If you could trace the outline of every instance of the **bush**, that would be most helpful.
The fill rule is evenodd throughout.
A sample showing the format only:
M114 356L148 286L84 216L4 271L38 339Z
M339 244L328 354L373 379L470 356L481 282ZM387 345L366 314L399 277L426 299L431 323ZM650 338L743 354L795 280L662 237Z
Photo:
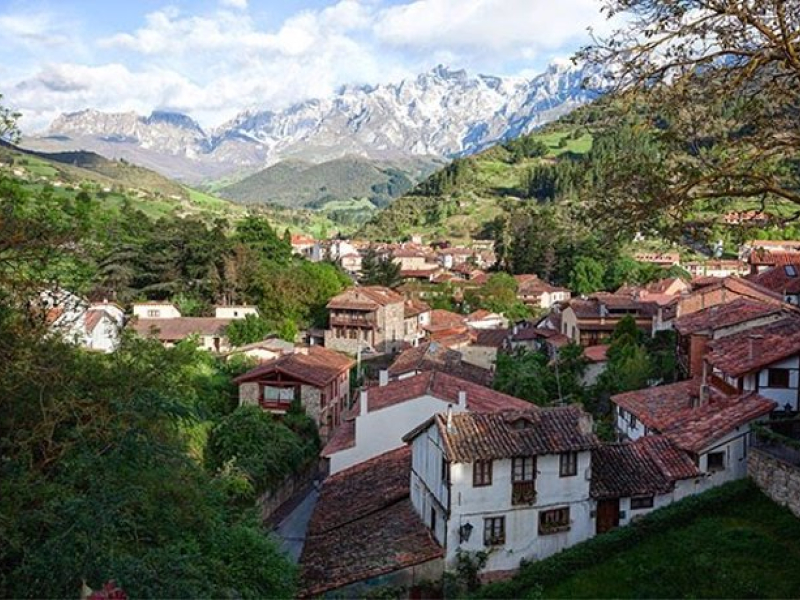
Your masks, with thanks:
M301 470L316 458L319 446L317 438L302 437L273 415L255 406L244 406L237 409L214 426L209 435L205 458L206 466L214 472L234 467L246 474L258 494L277 488L286 477ZM290 422L294 425L303 421L301 417L293 416ZM308 436L308 426L304 425L300 430Z

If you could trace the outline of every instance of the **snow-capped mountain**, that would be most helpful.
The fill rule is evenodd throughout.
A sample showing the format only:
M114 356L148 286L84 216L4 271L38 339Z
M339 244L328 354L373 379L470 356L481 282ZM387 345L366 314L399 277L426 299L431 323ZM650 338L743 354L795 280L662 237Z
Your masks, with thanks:
M157 112L146 118L132 113L109 114L91 110L62 115L52 124L46 136L31 142L65 145L128 158L155 153L169 160L146 160L170 176L193 178L204 164L215 172L259 169L291 157L318 162L351 155L384 160L412 156L450 157L472 153L496 142L528 132L596 96L596 92L585 90L582 83L597 76L593 71L558 62L533 79L471 75L462 70L451 70L442 66L399 83L374 86L345 86L329 97L304 101L281 111L247 111L207 133L193 119L177 113ZM187 160L194 164L194 174L183 173Z

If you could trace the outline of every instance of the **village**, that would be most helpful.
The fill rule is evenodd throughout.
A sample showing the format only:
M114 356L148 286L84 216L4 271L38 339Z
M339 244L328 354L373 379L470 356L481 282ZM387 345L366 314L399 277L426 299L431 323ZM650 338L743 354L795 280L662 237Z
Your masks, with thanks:
M800 480L798 451L776 444L769 432L795 437L800 392L800 242L760 241L743 246L740 259L681 264L678 253L640 253L635 260L666 269L680 265L689 277L665 277L650 284L580 296L532 275L515 275L516 299L531 312L522 321L484 309L469 311L464 299L491 279L496 260L490 243L455 248L446 243L425 245L419 237L403 244L372 244L334 240L320 242L296 234L291 240L293 252L312 261L334 261L352 276L353 285L327 302L328 328L300 331L293 342L271 335L255 343L233 346L225 332L232 322L258 316L256 306L217 305L211 317L184 317L172 301L133 303L129 314L112 301L92 303L63 291L45 298L51 328L89 350L112 353L126 329L172 346L187 339L221 357L246 357L253 367L236 378L240 406L257 406L280 417L298 403L316 423L323 445L312 487L272 502L264 517L302 502L313 508L296 552L302 571L301 596L358 595L378 586L418 587L440 579L467 557L483 556L480 576L488 581L512 575L524 561L535 561L633 521L651 511L748 475L768 494L800 515L800 502L786 490ZM640 389L613 395L603 417L562 392L542 406L496 389L498 360L533 353L557 367L566 348L578 348L582 363L580 384L588 389L604 374L613 338L626 323L646 338L673 331L676 382L651 380ZM400 276L394 288L359 283L365 255L394 264ZM430 306L441 296L442 283L460 312ZM599 434L597 416L609 422L612 430Z

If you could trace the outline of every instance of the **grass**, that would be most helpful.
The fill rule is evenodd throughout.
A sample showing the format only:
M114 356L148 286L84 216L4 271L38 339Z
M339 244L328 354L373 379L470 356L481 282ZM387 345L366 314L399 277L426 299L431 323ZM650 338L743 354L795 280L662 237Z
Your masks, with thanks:
M689 510L682 507L685 501L652 514L644 520L663 521L644 535L623 531L636 525L596 538L544 561L533 564L523 584L515 589L513 595L520 597L573 598L800 598L800 520L768 499L751 482L736 482L688 501ZM569 552L578 555L583 551L582 568L565 570L565 564L570 561ZM703 496L709 495L712 501L704 503ZM535 583L534 570L542 583ZM497 591L488 586L488 596ZM602 538L616 535L620 540ZM593 554L597 560L585 560Z

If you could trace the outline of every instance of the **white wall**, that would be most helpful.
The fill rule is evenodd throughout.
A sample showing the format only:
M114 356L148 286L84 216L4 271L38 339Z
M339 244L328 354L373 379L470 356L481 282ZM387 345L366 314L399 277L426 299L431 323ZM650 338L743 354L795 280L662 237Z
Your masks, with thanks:
M615 422L616 429L619 434L632 441L644 436L645 434L645 426L637 417L635 427L630 426L631 413L619 406L613 404L616 417Z
M176 318L181 317L180 311L171 303L146 303L142 304L133 304L133 315L142 319L152 319L157 318L161 319ZM157 313L155 316L149 313Z
M355 428L355 446L330 455L330 473L332 474L404 445L402 437L437 413L445 412L450 404L432 396L427 395L419 398L403 402L356 417ZM453 404L453 412L461 412L465 409Z
M782 408L788 403L794 410L798 410L798 387L800 387L800 363L797 355L788 359L773 364L759 372L758 377L758 393L763 396L778 402L778 408ZM789 369L789 388L772 388L768 387L769 379L769 368L776 368Z
M217 306L215 309L215 318L224 319L243 319L248 315L258 316L259 312L257 308L252 306Z

